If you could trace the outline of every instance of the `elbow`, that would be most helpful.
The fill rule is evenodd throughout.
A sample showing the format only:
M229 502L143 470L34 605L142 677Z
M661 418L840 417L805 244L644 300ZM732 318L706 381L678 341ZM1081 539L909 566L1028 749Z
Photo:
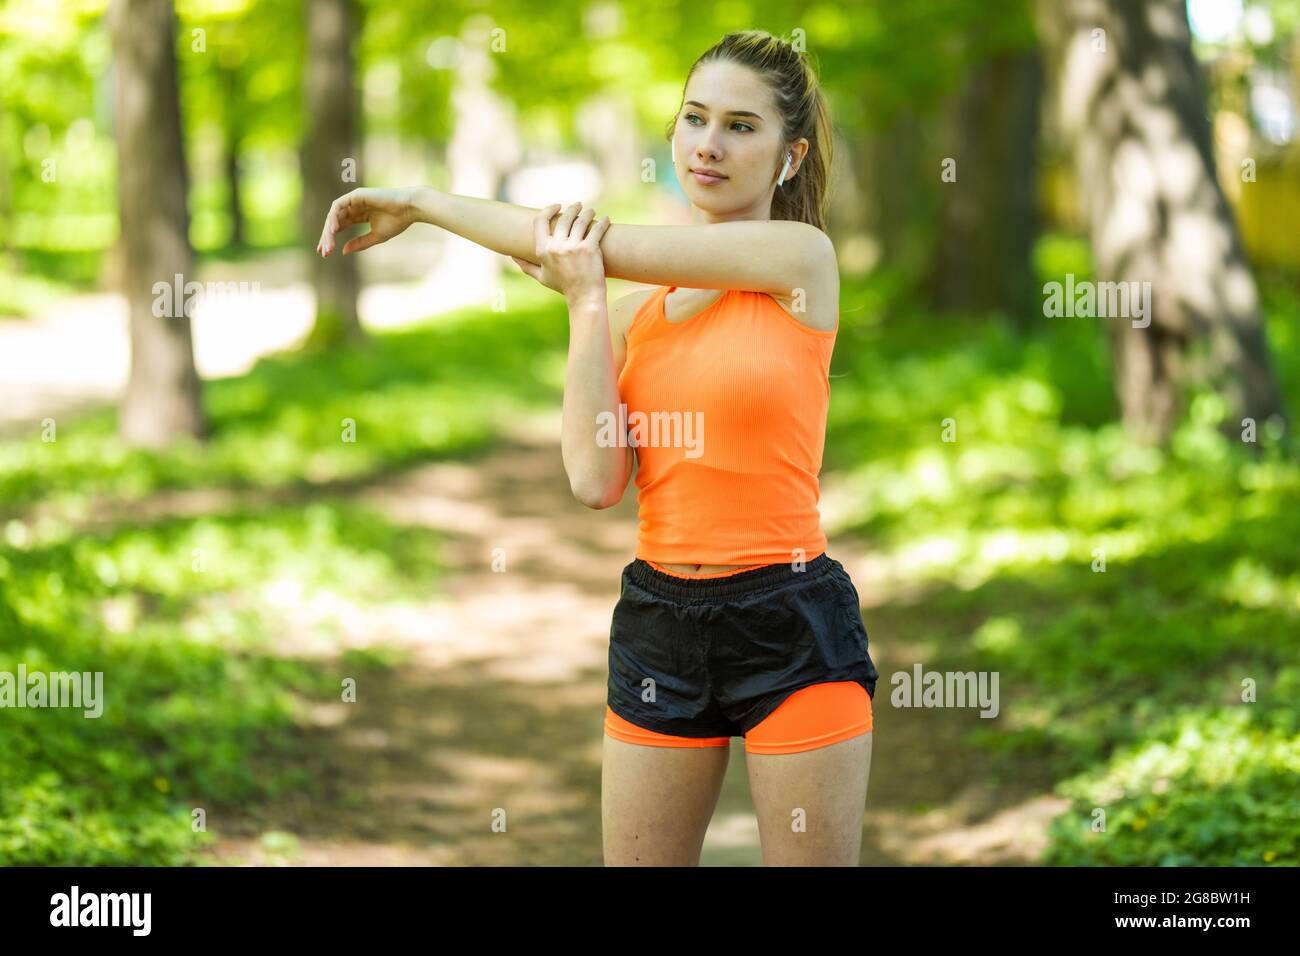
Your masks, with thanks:
M621 499L621 491L617 490L588 485L576 485L571 485L571 490L575 498L587 507L596 510L604 510L618 503Z
M837 270L837 258L834 244L827 233L815 227L811 227L812 233L808 247L808 253L805 267L815 274L821 274L821 270Z
M629 446L625 451L622 467L615 467L615 474L603 474L599 467L577 467L569 469L570 489L575 498L587 507L596 510L603 510L615 506L621 501L634 467L634 459L632 450Z

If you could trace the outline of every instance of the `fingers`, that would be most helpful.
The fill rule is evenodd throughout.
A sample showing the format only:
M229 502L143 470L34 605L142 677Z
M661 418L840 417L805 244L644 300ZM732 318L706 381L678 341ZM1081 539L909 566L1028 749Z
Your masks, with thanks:
M338 206L334 213L335 232L341 231L350 226L366 220L364 204L352 192L338 199Z
M318 245L318 250L323 257L327 257L333 250L335 244L334 240L339 228L337 224L337 216L340 200L336 199L332 204L327 214L320 243Z
M571 227L581 207L581 202L576 202L565 208L558 221L555 228L554 235L558 238L566 237L570 236Z
M360 198L361 189L357 188L333 201L327 214L321 239L316 250L323 256L327 256L332 252L335 245L334 239L338 232L350 225L364 220L364 216L360 216L363 204L353 202Z
M550 221L555 212L561 208L559 204L552 204L539 211L534 219L535 252L539 259L547 254L548 246L548 239L569 239L580 242L589 237L589 231L596 213L594 207L584 208L582 202L575 202L564 208L552 231ZM609 224L608 217L604 217L600 237ZM599 243L599 235L595 241Z
M594 224L586 236L586 241L598 246L606 232L610 224L610 220L607 214Z
M549 235L550 221L556 210L560 208L559 204L552 204L540 210L534 218L535 252L539 257L543 255Z
M521 270L535 279L541 282L540 267L528 261L512 256L511 258Z
M327 213L326 220L322 230L321 236L317 246L317 253L323 257L328 255L331 248L329 244L333 234L330 229L329 214Z
M574 221L568 234L570 238L576 241L580 241L584 239L588 228L595 214L595 209L592 207L585 207Z
M380 242L373 229L362 236L355 237L347 242L342 249L342 255L346 256L365 249Z
M334 250L334 239L339 229L337 224L339 207L343 197L339 197L332 203L326 217L321 243L323 256L327 256Z

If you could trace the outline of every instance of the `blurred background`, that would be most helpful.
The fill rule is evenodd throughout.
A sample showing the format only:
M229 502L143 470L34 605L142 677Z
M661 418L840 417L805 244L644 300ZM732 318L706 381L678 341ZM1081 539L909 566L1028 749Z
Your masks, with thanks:
M620 223L690 223L665 136L693 61L729 31L762 28L804 48L820 70L837 136L829 229L840 258L842 297L822 483L828 549L854 576L880 677L863 864L1295 865L1300 859L1300 471L1294 438L1300 328L1300 8L1291 0L959 0L685 3L312 0L5 0L0 6L0 670L103 672L105 710L6 709L0 732L0 864L600 864L600 741L610 616L636 539L636 487L606 512L573 500L558 449L568 325L562 301L501 257L427 225L358 256L313 256L329 201L357 186L421 185L536 207L582 199ZM915 668L1000 674L1000 714L900 706L890 678ZM738 738L702 863L758 865L758 836ZM1054 301L1094 282L1150 282L1149 326Z

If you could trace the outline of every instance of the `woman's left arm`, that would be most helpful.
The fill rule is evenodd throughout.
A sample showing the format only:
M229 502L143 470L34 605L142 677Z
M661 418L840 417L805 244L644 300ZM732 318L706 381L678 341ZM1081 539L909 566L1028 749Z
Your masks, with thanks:
M742 220L712 224L672 226L619 224L610 226L601 244L607 276L658 286L679 286L689 288L731 289L789 295L796 289L825 288L825 282L838 289L838 275L833 245L826 234L808 223L780 220Z

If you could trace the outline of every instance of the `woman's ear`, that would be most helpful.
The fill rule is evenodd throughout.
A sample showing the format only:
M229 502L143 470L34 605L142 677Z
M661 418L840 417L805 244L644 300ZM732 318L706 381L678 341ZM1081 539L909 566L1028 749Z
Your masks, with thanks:
M790 172L787 176L787 180L797 173L810 148L810 144L807 139L802 137L792 144L789 150L792 155L791 166Z

